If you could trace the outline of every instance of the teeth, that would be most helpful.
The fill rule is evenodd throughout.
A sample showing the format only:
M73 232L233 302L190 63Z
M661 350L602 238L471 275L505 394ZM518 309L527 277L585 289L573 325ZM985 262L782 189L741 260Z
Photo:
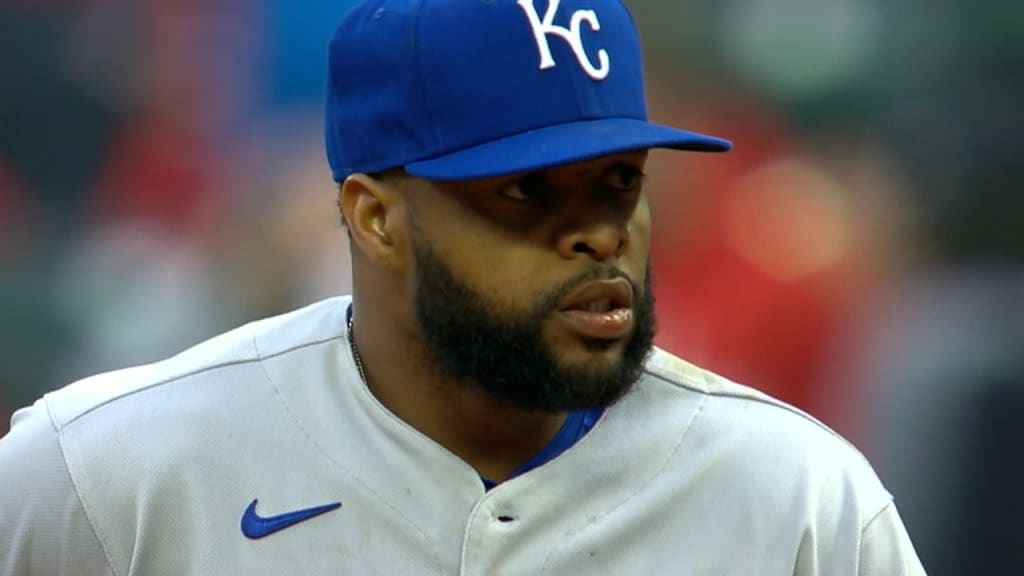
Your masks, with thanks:
M590 312L596 312L601 313L610 311L612 307L611 301L607 299L602 300L598 300L587 303L585 309Z

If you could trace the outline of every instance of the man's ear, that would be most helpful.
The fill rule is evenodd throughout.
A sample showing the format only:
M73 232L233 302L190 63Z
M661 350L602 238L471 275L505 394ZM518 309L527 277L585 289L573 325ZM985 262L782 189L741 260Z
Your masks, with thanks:
M404 224L404 208L402 195L393 184L361 173L350 175L340 186L338 194L338 204L348 228L352 241L367 258L389 268L399 267L404 260L403 254Z

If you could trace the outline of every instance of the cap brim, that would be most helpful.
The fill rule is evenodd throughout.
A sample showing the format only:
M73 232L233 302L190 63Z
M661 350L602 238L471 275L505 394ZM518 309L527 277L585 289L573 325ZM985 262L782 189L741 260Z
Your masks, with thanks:
M445 155L408 164L404 169L411 175L433 180L460 180L486 178L533 171L618 153L655 148L661 148L705 152L724 152L733 148L730 141L715 137L654 124L641 120L626 118L607 118L598 120L573 122L537 129L492 141Z

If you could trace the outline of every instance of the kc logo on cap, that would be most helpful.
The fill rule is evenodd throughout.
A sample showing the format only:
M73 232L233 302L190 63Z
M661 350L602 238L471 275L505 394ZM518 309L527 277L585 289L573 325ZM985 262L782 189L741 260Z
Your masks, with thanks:
M731 144L725 140L649 122L645 103L641 46L634 22L622 0L361 0L342 21L330 42L325 134L326 151L334 180L340 183L354 173L372 174L399 168L411 176L438 181L465 180L525 173L620 152L661 148L724 152Z
M578 10L573 13L568 28L553 24L562 0L549 0L547 9L542 21L534 5L534 0L518 0L517 4L523 9L532 28L541 58L540 69L545 70L556 66L548 41L549 35L554 35L562 38L568 42L580 65L589 76L596 80L604 80L610 72L610 59L606 50L602 49L598 52L599 66L595 66L589 57L583 45L581 26L585 21L593 32L600 32L601 26L595 10Z

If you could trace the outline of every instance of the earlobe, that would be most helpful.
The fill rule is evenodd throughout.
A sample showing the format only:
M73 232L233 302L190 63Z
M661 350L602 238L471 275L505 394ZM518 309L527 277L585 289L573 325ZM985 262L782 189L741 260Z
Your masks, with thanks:
M341 185L339 191L339 205L350 232L353 242L366 257L387 267L395 267L401 261L396 242L395 227L400 200L399 194L385 183L364 174L355 174L348 177Z

